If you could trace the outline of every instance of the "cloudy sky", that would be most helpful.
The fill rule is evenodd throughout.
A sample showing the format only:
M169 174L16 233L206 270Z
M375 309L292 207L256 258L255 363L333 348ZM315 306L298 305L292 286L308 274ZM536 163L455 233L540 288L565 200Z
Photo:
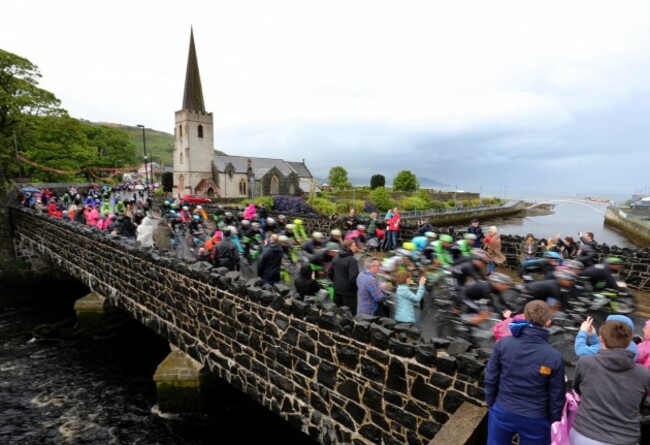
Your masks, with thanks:
M74 117L148 127L172 133L175 111L181 108L190 30L193 25L206 106L215 116L215 147L232 155L263 156L299 160L304 158L314 174L325 178L330 167L342 164L357 183L368 184L371 174L382 173L390 180L399 170L410 169L426 184L428 178L452 188L512 193L523 190L561 190L579 193L630 192L650 186L650 1L533 1L225 0L172 2L167 0L41 1L3 4L0 48L27 58L41 68L43 87L55 93Z

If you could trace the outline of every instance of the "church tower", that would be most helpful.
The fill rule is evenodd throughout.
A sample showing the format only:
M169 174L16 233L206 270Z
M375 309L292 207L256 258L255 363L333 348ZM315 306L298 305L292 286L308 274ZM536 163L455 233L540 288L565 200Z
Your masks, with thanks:
M191 30L183 103L182 109L175 113L174 149L173 160L174 171L173 175L175 191L180 194L194 193L197 185L202 178L212 180L212 162L214 155L213 114L206 112L203 96L199 71L193 35L193 30Z

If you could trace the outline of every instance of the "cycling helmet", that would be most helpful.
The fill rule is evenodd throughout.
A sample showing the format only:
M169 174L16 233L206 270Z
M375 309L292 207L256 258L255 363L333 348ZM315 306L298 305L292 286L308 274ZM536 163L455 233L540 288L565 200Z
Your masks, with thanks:
M201 210L202 208L202 206L201 205L197 205L196 208L196 210Z
M182 209L183 210L185 211L189 211L189 207L187 206L183 206Z
M512 280L509 276L502 273L493 273L489 275L489 280L491 283L498 284L510 285L512 284Z
M281 243L287 243L289 242L289 238L285 235L281 235L278 237L278 241Z
M242 227L249 227L251 224L252 223L248 220L245 219L240 222L240 223Z
M284 221L286 220L286 216L281 214L282 215L278 215L278 220L280 221Z
M409 242L405 242L402 244L402 248L408 250L406 251L411 251L415 250L416 247L414 243Z
M294 219L293 224L296 225L302 225L303 223L304 222L300 219Z
M609 265L620 265L624 262L623 261L620 257L607 257L605 260L605 262Z
M168 201L164 201L164 206L166 207L170 206L170 203Z
M233 216L231 212L225 212L224 216L227 217L231 217Z
M175 216L177 215L177 212L174 210L170 210L170 215Z
M317 239L322 239L324 238L324 234L320 232L313 232L312 237L312 238Z
M330 232L331 236L342 236L342 234L341 230L337 229L335 229Z
M200 220L200 216L198 215L193 215L193 219L196 221L199 221Z
M266 224L269 225L273 225L277 222L272 218L267 218L266 220Z
M563 268L562 269L558 269L553 272L554 275L557 280L563 280L576 281L578 277L575 273L567 269Z
M543 255L544 258L551 259L559 260L563 257L557 252L551 251L545 251Z
M357 230L364 232L367 230L365 225L358 225L357 228Z
M333 251L338 252L339 248L340 250L340 246L338 243L334 242L328 242L326 245L326 249L330 251Z
M252 224L251 222L251 227L254 228L259 228L260 226L261 225L257 222L253 222Z
M582 270L584 267L583 263L579 261L570 259L566 259L564 260L563 261L563 266L570 269Z
M239 233L238 232L237 229L233 226L228 226L227 230L228 229L231 235L235 235Z
M286 224L285 227L286 229L293 230L295 227L295 225L293 224Z
M448 243L453 243L454 241L452 236L447 234L443 234L445 235L441 235L440 240L440 241Z
M463 238L466 240L472 240L472 241L477 239L477 236L475 234L471 233L468 232L463 235Z
M424 235L427 238L432 239L436 239L437 237L437 235L433 232L432 232L428 231L430 232L425 232Z

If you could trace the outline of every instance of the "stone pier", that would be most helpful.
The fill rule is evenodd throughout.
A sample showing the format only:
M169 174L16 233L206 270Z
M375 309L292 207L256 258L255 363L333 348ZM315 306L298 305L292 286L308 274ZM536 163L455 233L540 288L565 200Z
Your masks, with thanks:
M156 384L158 399L158 405L161 411L166 412L184 413L197 412L200 406L201 396L201 364L172 345L172 350L158 367L154 375L154 380Z

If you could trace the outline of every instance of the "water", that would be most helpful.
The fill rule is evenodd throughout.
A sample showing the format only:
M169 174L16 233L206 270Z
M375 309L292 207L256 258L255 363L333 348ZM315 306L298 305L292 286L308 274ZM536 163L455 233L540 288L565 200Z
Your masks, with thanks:
M255 443L259 444L316 443L246 396L221 382L218 395L201 415L161 415L157 409L153 372L170 350L166 341L135 322L128 323L115 337L101 341L93 340L34 340L30 332L36 325L60 321L75 316L71 310L74 294L16 306L0 308L0 443L4 445L59 444L74 444L119 445L123 444L172 445L193 445ZM52 288L49 298L57 293Z

